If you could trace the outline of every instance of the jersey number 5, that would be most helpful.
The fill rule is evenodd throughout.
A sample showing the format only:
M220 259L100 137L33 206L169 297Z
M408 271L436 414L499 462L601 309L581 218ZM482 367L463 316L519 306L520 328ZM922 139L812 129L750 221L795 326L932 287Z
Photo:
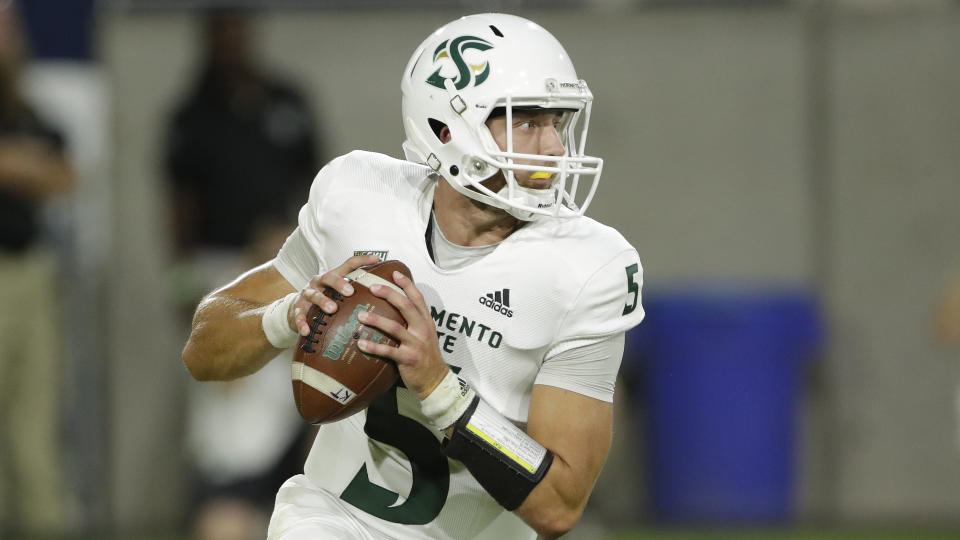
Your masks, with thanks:
M398 413L397 406L397 385L371 403L367 411L367 420L363 429L370 438L393 446L403 452L410 461L412 473L412 485L409 495L403 503L397 504L400 495L373 483L369 478L365 463L341 495L341 499L368 513L390 522L411 525L419 525L431 522L440 512L446 500L450 482L448 462L440 443L428 428L414 420Z
M637 262L626 267L625 268L627 279L628 296L632 296L632 299L626 303L622 313L622 315L627 315L633 312L637 307L639 299L639 286L635 280L635 275L640 271Z

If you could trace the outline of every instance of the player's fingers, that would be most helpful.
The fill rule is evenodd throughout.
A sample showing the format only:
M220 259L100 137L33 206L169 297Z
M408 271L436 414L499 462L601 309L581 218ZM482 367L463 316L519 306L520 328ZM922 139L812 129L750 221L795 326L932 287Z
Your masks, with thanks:
M382 357L392 360L400 366L406 366L415 365L420 355L416 353L414 348L399 346L393 346L388 344L375 342L370 340L360 339L357 344L361 351L365 353Z
M306 287L301 292L293 306L295 328L299 334L304 336L309 334L309 326L311 321L307 320L307 315L310 309L314 305L319 306L321 310L329 314L334 313L337 308L336 303L328 297L319 291L310 287Z
M423 316L430 317L425 301L421 293L410 278L398 271L394 271L392 276L394 283L401 287L409 300L413 303Z
M349 258L340 265L319 276L314 277L311 281L310 285L314 288L322 291L324 287L328 286L345 296L353 295L354 289L350 282L344 277L354 270L363 266L373 264L379 261L379 255L358 255Z
M420 325L423 318L423 311L417 307L409 296L390 287L381 285L372 285L370 288L371 293L386 300L397 309L410 328Z
M321 291L307 286L301 293L301 297L300 298L310 304L319 306L323 311L329 314L332 314L338 309L335 301ZM309 305L307 307L309 310Z
M361 339L357 341L357 345L362 352L390 359L398 362L398 360L395 356L399 348L387 344L383 344L364 339Z
M309 301L305 300L301 294L293 304L293 313L294 327L299 335L304 336L309 334L309 327L306 318L307 313L311 304Z
M403 343L408 338L407 329L400 323L389 318L380 316L378 314L365 311L360 311L357 315L359 321L366 325L377 329Z

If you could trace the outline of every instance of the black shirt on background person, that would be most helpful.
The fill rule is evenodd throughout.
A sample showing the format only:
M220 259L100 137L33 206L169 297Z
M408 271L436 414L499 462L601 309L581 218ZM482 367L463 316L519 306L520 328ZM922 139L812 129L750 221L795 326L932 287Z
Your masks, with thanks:
M304 99L292 86L265 73L256 66L250 48L249 30L242 16L222 14L211 18L207 30L207 55L195 87L176 112L168 133L166 163L167 173L173 184L176 244L182 253L196 247L240 249L249 244L259 227L275 223L292 224L296 215L293 201L303 200L317 169L317 137L313 130L314 119Z

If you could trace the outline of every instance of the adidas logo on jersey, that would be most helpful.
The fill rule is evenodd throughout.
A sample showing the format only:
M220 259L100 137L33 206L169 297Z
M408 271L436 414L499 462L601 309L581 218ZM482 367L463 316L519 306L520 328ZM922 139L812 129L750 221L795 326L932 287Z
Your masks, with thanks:
M509 299L510 289L506 288L506 289L496 291L492 293L488 293L484 296L479 297L478 302L508 317L512 317L514 312L510 309L510 304Z

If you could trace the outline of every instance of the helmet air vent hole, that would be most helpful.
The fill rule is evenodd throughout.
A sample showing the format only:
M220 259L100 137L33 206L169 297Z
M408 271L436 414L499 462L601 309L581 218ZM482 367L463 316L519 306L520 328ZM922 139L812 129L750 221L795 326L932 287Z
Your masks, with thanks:
M432 118L428 118L428 122L430 126L432 131L437 138L437 139L442 141L441 136L441 131L447 125L436 119Z
M496 26L492 25L489 25L490 29L492 30L495 35L502 38L504 36L501 32Z

